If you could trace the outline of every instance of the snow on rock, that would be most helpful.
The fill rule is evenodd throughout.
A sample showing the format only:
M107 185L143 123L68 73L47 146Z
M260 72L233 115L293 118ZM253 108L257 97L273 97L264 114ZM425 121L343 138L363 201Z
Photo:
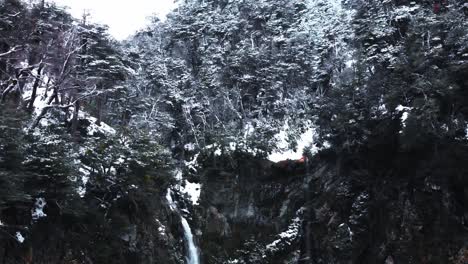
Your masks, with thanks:
M158 227L158 233L162 236L166 236L166 227L156 218L155 217L155 221Z
M188 151L194 151L196 149L197 145L194 143L189 143L184 145L184 149Z
M409 18L413 17L412 16L420 7L419 5L415 5L411 6L401 5L403 6L400 6L393 11L393 16L394 20L398 20L397 21Z
M179 168L175 170L173 174L174 175L174 179L178 181L178 182L182 181L183 177L183 173L181 169L180 170Z
M347 68L351 68L358 62L354 59L350 59L346 61L345 64Z
M411 107L401 106L403 105L399 105L394 109L399 112L405 111L409 111L413 109Z
M80 112L79 115L79 119L85 119L89 120L90 124L87 129L87 131L88 135L93 136L99 133L101 134L108 135L115 135L116 133L115 129L103 122L100 122L100 125L96 124L97 122L97 118L90 116L88 113L84 112Z
M394 109L399 112L403 112L401 117L401 121L402 127L404 129L406 126L406 122L409 116L410 112L413 108L409 107L401 106L403 105L399 105ZM400 130L399 133L402 134L403 132L403 130L402 130Z
M283 232L278 235L279 238L266 246L267 249L271 250L277 248L280 243L284 241L289 244L291 240L295 239L298 235L301 219L298 217L296 217L286 231Z
M244 127L244 139L246 139L255 133L255 128L252 123L253 122L247 122Z
M33 220L37 220L41 218L43 218L47 216L47 214L45 214L43 210L46 204L47 204L45 199L43 198L37 198L36 200L34 209L32 209L32 218Z
M181 186L180 191L183 193L188 195L193 205L198 205L201 191L201 184L197 183L192 183L187 180L185 180L185 185L183 186Z
M105 60L94 60L96 61L92 61L92 62L88 64L91 66L109 65L110 64L109 61Z
M81 178L81 183L77 191L81 198L82 198L85 196L86 192L86 184L88 183L90 176L90 172L92 170L88 167L82 164L81 163L81 167L79 169L80 174Z
M25 239L22 234L18 231L19 232L16 232L15 236L17 240L19 243L23 243L25 240Z
M165 231L166 229L164 225L160 224L159 225L158 230L158 231L161 235L165 235ZM159 224L161 222L158 221Z
M347 228L350 238L351 242L353 239L354 234L349 226Z
M158 227L158 232L162 235L166 234L165 233L165 226L162 225Z
M197 171L198 162L197 161L200 154L201 153L196 153L198 154L195 154L192 160L187 162L186 160L185 164L186 168L190 170ZM180 178L177 176L182 176L182 172L180 171L178 175L176 172L176 179L181 179L181 177Z
M288 146L289 145L287 139L288 138L287 134L290 129L289 125L286 121L283 128L275 137L278 142L278 151L271 153L268 158L270 161L277 162L284 160L297 160L301 158L306 147L312 146L314 152L318 150L313 145L313 138L315 134L315 129L309 124L307 129L300 137L297 142L297 148L294 150L289 149Z
M408 112L404 112L402 115L401 120L404 126L406 126L405 122L407 119L409 115L409 113Z
M290 246L298 237L302 222L302 220L300 216L303 211L302 207L301 209L299 209L296 215L297 215L292 221L291 223L286 230L278 235L277 236L278 238L274 241L266 246L266 251L269 252L273 253L277 251L286 246ZM263 254L263 258L267 257Z
M49 97L53 95L53 91L52 89L48 89L44 87L38 87L36 91L36 97L34 103L34 112L37 116L46 105L47 107L47 101ZM28 100L31 98L32 94L32 89L30 90L26 90L23 95L24 100Z

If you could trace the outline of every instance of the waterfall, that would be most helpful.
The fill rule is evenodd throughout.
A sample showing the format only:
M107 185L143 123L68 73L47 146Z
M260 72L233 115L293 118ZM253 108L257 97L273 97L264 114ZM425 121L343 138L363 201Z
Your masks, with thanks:
M181 222L183 227L185 240L187 245L187 257L186 255L187 264L198 264L200 263L199 258L198 251L194 241L193 235L190 227L189 224L185 218L180 214L181 218ZM171 195L171 191L169 188L166 195L166 199L168 202L169 206L172 211L178 211L176 203L173 200Z
M195 245L192 233L190 227L188 223L184 217L181 217L181 220L184 231L186 242L187 240L188 249L187 264L199 264L199 258L197 249Z

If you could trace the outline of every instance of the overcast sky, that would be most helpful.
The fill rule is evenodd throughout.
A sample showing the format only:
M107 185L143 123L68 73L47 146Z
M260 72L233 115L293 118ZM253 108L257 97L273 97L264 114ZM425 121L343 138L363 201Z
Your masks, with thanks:
M92 21L109 25L109 31L117 39L122 40L144 26L148 22L147 17L153 14L157 14L161 18L165 17L165 15L175 7L175 0L51 0L62 6L67 6L71 8L69 10L73 16L80 18L82 15L84 10L88 10L90 12Z

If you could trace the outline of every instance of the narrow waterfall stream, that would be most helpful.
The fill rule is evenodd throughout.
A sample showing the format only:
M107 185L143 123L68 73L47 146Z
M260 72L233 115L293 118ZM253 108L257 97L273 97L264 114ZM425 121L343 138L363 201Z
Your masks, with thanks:
M183 227L185 240L187 245L187 257L186 255L187 264L200 264L198 250L195 244L192 232L188 222L187 221L179 212L179 214L181 218L181 222ZM168 201L170 208L173 211L178 211L177 205L176 204L173 200L171 194L172 193L170 189L168 189L166 196L166 200Z

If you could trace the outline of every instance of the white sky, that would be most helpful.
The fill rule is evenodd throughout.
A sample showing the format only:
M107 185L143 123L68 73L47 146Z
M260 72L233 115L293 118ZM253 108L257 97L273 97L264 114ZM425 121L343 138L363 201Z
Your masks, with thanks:
M109 27L109 33L119 40L124 39L143 27L147 24L149 15L157 14L162 20L176 5L174 0L50 0L61 6L68 6L72 15L80 19L85 9L87 11L91 14L91 20L98 23L107 24Z

